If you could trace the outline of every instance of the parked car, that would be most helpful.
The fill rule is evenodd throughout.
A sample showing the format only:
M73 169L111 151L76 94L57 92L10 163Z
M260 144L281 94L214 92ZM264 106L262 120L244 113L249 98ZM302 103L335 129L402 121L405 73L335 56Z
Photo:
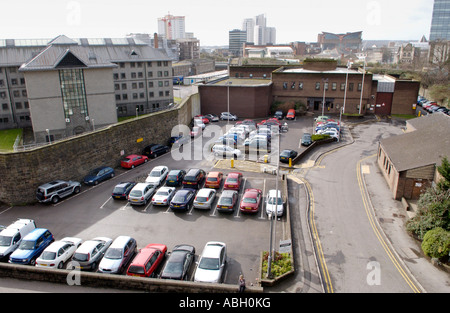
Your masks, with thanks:
M287 163L289 163L289 159L293 160L298 155L297 151L289 149L284 149L280 154L280 162Z
M198 115L194 116L195 119L199 119L200 120L205 124L209 124L210 122L209 118L203 115Z
M106 166L103 166L96 168L90 172L89 173L88 175L84 177L84 184L89 185L96 185L101 182L110 178L112 178L115 176L115 172L113 168Z
M186 188L184 189L177 190L171 201L169 207L173 210L188 210L190 205L192 204L195 196L195 189Z
M5 228L0 232L0 261L9 260L9 256L18 248L24 237L37 228L34 220L28 219L19 219L14 222Z
M131 155L129 155L122 160L121 163L121 167L128 169L132 168L131 169L136 167L137 166L148 162L148 157L143 155L139 155L133 154Z
M276 213L276 216L282 216L284 213L284 205L280 190L276 190L272 189L274 190L269 190L266 197L266 214L272 214Z
M242 153L241 152L241 151L230 146L226 145L223 145L217 144L212 147L212 152L215 154L213 155L217 157L219 156L225 158L232 158L236 159L240 157Z
M245 144L246 150L246 152L255 151L259 153L271 153L271 146L270 142L264 139L260 138L254 138L249 141Z
M200 136L202 131L200 127L196 126L194 126L190 132L191 139L192 138L194 138L199 136L199 134Z
M13 252L11 254L9 258L9 263L16 264L29 264L34 266L36 260L39 256L54 240L52 233L48 229L42 228L36 228L26 235L21 242L18 248Z
M169 172L169 168L166 166L155 166L148 175L145 181L145 182L153 184L157 186L162 185L167 176Z
M216 241L211 241L206 243L198 262L194 277L194 281L198 282L221 283L223 280L223 276L225 271L225 267L227 262L227 247L225 243Z
M191 126L194 127L196 126L201 128L203 130L205 129L206 125L203 121L203 120L198 118L194 118L192 122L191 121Z
M193 207L197 209L211 209L216 195L216 189L204 188L198 191L194 199L193 203Z
M329 135L330 137L338 139L339 137L339 132L337 130L329 129L324 129L326 130L321 130L316 133L318 134Z
M277 120L282 120L284 117L284 113L280 110L276 111L274 114L274 118L279 119Z
M223 191L220 196L216 206L216 209L221 212L234 212L235 207L238 199L238 192L234 190L223 190Z
M181 186L185 175L186 175L186 171L182 170L171 170L168 174L166 180L166 186L170 186L175 187Z
M160 187L153 196L151 201L153 205L162 205L164 206L169 205L174 195L176 190L175 187Z
M189 169L185 176L184 175L183 184L183 188L193 188L200 189L206 177L206 174L204 170L195 168L193 169Z
M262 198L262 190L253 188L248 188L250 189L246 189L242 197L242 199L239 207L241 212L250 213L258 213Z
M151 198L155 192L157 186L155 184L149 183L137 183L130 192L128 196L128 200L130 204L135 205L146 205Z
M121 182L114 187L112 194L112 198L115 199L122 199L126 200L127 199L129 194L132 189L136 184L135 182Z
M112 243L114 241L110 238L106 237L98 237L86 241L79 246L75 252L72 257L72 261L68 268L74 268L82 270L92 270L96 268L103 256L106 251Z
M243 177L242 173L238 172L231 172L229 173L228 173L224 183L224 189L228 189L235 190L239 191L242 181Z
M118 236L111 244L106 251L103 258L101 260L98 267L99 272L103 273L112 274L119 274L123 272L127 267L129 263L137 252L137 243L135 239L131 237L127 236Z
M155 271L164 259L167 250L167 246L163 244L149 244L144 248L139 250L138 254L134 258L129 266L127 270L127 275L130 276L151 277L155 277L156 273Z
M211 122L217 122L219 121L219 117L215 114L206 114L205 117L207 117L210 121Z
M55 204L60 201L60 199L64 198L73 194L78 194L81 190L81 185L79 182L73 181L56 180L42 185L38 187L36 193L36 197L39 202L45 203L50 202Z
M312 144L312 137L310 133L305 133L302 135L301 144L303 146L308 146Z
M75 237L66 237L54 242L49 245L36 260L36 267L55 268L62 269L67 261L70 260L76 250L82 243L82 239Z
M182 244L174 247L172 251L169 255L168 259L161 272L160 279L188 280L189 271L194 263L195 255L195 247L191 245Z
M229 112L222 112L220 116L220 120L231 120L236 121L238 119L237 116Z
M316 122L329 120L331 118L328 116L322 115L324 116L319 116L316 118L315 119Z
M286 119L289 120L294 120L295 118L295 110L293 109L289 109L286 115Z
M144 155L150 158L155 158L160 155L164 154L170 151L170 147L165 145L157 144L151 144L147 146L142 150L142 155Z
M173 144L173 147L178 148L184 145L185 144L190 142L191 140L190 136L186 136L181 136L176 139Z
M220 188L221 185L223 180L223 173L218 171L212 171L214 172L209 172L207 175L204 186L206 188Z

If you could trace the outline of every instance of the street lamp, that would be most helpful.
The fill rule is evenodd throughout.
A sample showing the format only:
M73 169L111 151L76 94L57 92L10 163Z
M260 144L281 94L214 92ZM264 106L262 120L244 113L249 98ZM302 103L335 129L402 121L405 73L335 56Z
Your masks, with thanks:
M51 142L50 131L49 129L48 129L46 129L46 131L48 139L49 144L53 143Z
M230 86L232 83L233 82L229 81L227 83L227 111L230 115L230 107L229 109L230 103L230 96L229 92L230 90ZM227 125L229 124L229 120L230 118L228 115L227 121Z
M322 79L324 83L323 99L322 106L322 117L324 114L325 98L325 92L328 86L328 79Z
M363 67L363 74L361 90L360 102L359 109L359 114L361 114L362 102L364 86L365 75L366 69L365 71L366 65L366 58L364 55L363 60L364 60Z
M346 79L344 95L343 112L345 115L345 109L346 99L347 91L348 77L349 71L352 65L352 62L348 61L347 66Z

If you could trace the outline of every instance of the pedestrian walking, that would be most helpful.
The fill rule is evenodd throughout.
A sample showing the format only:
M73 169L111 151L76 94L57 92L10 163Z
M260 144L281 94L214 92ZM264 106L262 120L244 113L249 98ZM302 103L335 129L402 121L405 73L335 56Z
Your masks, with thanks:
M244 292L246 287L244 275L243 277L242 273L239 277L239 292L242 293Z

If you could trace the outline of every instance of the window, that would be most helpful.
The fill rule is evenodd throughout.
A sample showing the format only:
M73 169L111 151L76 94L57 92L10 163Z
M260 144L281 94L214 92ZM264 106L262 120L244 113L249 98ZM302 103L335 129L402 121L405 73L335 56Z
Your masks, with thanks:
M295 89L295 84L296 86L295 82L292 82L291 85L291 89Z
M358 85L357 90L360 91L362 90L362 83L358 83Z
M59 71L61 90L65 115L66 118L70 117L74 112L74 108L79 109L82 114L88 115L87 99L86 98L84 77L82 69L67 69Z
M332 85L332 90L335 91L336 91L337 87L337 83L333 82Z
M320 90L320 82L316 82L315 86L315 90Z
M136 72L132 72L131 74L131 78L136 78L137 77Z
M303 90L303 82L299 82L298 87L299 90Z
M287 89L288 83L287 82L283 82L283 89Z
M348 86L348 91L353 91L354 85L354 83L349 83Z
M113 76L114 80L118 80L119 78L119 74L118 73L114 73Z
M330 83L326 82L324 84L324 89L327 91L329 88L329 84Z
M341 91L345 91L345 86L346 84L345 83L341 83L340 88Z

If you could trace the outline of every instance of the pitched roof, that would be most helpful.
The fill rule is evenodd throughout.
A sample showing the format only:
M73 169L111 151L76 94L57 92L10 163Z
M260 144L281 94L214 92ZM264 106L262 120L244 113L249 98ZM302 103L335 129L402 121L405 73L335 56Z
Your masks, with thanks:
M432 164L440 165L443 157L450 158L450 116L442 113L435 113L417 118L408 121L416 130L410 132L380 140L380 144L386 153L396 169L400 172L405 170L417 168Z

